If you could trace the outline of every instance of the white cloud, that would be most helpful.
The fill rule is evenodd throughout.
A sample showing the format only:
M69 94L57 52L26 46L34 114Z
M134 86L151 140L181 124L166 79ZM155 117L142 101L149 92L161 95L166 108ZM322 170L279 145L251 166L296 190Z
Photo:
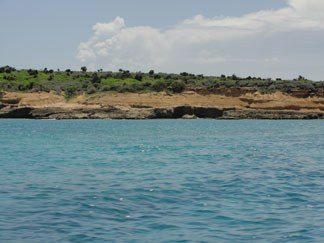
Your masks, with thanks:
M240 17L223 17L207 18L201 15L185 20L166 30L159 29L148 26L127 27L124 20L117 16L113 22L105 23L98 23L93 26L94 34L89 40L79 44L77 58L83 63L93 67L114 70L121 68L146 71L152 68L160 71L175 72L186 71L198 73L216 74L225 73L235 73L243 75L290 76L301 73L310 75L314 78L320 78L320 72L311 64L318 61L321 51L312 46L320 45L324 38L324 0L288 0L287 7L277 10L266 10L248 14ZM308 38L309 33L314 34L313 39ZM297 39L292 39L293 35Z

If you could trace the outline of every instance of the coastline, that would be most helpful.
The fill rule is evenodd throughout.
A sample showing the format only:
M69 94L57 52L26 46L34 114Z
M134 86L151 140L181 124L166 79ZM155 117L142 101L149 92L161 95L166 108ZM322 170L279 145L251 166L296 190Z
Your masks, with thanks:
M180 94L167 95L165 92L153 93L102 93L91 96L80 95L70 100L65 100L63 96L52 93L40 92L29 93L9 92L5 92L3 96L0 100L0 118L56 119L181 119L195 119L200 118L225 119L324 119L324 97L316 96L299 96L278 91L271 94L262 94L255 90L239 89L227 89L222 91L188 90Z

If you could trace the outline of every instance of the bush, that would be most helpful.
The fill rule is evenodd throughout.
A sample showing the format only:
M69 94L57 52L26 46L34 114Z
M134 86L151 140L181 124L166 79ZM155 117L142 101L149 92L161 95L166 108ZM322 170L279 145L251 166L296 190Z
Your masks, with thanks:
M145 82L141 84L143 88L146 88L151 87L151 83L149 82Z
M123 70L123 72L121 74L121 78L124 79L131 78L132 77L129 70Z
M94 73L91 80L91 83L95 84L96 83L100 83L101 82L101 78L96 74L98 73Z
M54 75L52 73L48 78L49 82L50 81L54 79Z
M89 83L83 83L81 87L83 90L87 90ZM80 82L82 82L81 80Z
M303 76L299 75L300 76L296 79L300 81L302 80L306 80Z
M36 76L37 78L38 72L37 70L30 69L27 71L30 76Z
M153 78L156 79L160 79L162 77L158 74L155 74Z
M12 81L16 80L16 77L14 75L11 75L7 76L3 76L3 79L10 81Z
M76 90L77 90L77 88L73 86L69 87L68 87L65 92L66 96L70 97L74 95Z
M39 92L43 91L43 87L40 85L36 85L38 86L34 86L31 90L31 92Z
M25 90L29 90L33 89L34 85L34 82L30 82L25 85Z
M108 72L102 75L104 76L101 76L105 79L112 78L113 77L113 73L112 72Z
M129 91L127 92L137 92L141 90L142 90L142 86L138 84L134 83L135 84L128 85L128 86Z
M101 92L110 91L110 88L109 87L105 85L106 86L102 86L100 89Z
M121 93L131 92L131 90L129 86L127 85L121 85L123 86L118 86L120 87L116 90Z
M185 88L185 83L182 81L173 81L169 87L168 86L168 90L170 90L175 93L181 93Z
M234 74L230 77L232 80L239 80L240 78Z
M83 66L80 68L82 72L86 72L87 71L87 67L85 66Z
M143 77L144 76L140 73L136 73L135 77L134 78L139 81L142 81Z
M25 91L26 89L25 85L21 84L20 83L17 87L19 91Z
M167 86L165 82L159 81L154 82L151 86L151 89L155 91L160 92L164 90L165 90L165 89Z
M7 65L7 66L0 67L0 73L8 73L8 74L17 70L13 67L11 67Z
M90 88L89 86L86 92L88 94L92 94L96 93L96 89L95 88L90 86Z

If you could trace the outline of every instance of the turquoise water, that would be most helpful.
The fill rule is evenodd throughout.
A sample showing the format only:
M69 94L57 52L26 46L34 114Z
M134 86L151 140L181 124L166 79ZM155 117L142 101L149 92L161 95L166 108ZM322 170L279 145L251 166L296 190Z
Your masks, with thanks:
M208 120L161 120L139 121L85 120L45 121L36 120L0 120L0 242L184 242L324 242L324 121L230 121Z

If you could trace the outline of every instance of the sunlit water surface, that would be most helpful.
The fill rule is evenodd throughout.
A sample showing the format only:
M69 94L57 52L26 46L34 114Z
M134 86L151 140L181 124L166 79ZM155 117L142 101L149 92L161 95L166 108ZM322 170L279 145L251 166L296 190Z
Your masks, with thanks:
M244 121L194 120L160 120L142 121L80 120L52 121L28 120L0 120L0 242L192 242L324 242L324 121Z

